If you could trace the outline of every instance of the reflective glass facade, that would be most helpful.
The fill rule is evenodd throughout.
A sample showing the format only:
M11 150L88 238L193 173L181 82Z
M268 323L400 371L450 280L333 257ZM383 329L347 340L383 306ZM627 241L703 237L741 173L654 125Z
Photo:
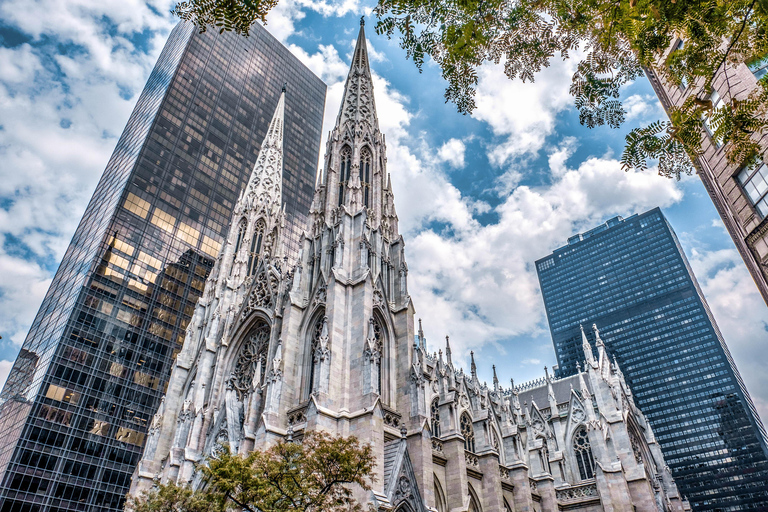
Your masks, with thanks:
M311 202L320 143L326 86L263 28L255 26L249 39L211 31L201 34L183 22L173 30L121 137L61 263L0 397L0 512L85 510L90 511L121 510L132 472L142 453L146 429L164 391L171 364L229 225L231 211L252 170L283 84L287 82L283 193L287 216L286 238L297 245ZM289 257L296 257L298 246L289 246Z
M574 374L577 362L584 361L579 325L584 325L590 342L594 344L591 326L596 323L609 352L616 357L642 411L648 417L678 486L696 511L768 510L768 450L765 431L674 232L660 210L656 209L625 219L617 217L590 231L570 238L568 244L536 262L539 279L561 375Z

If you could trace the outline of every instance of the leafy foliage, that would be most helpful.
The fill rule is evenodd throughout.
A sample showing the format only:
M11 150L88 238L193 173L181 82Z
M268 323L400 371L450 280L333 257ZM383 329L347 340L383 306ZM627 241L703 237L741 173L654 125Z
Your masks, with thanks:
M234 507L253 512L306 511L358 511L363 509L354 497L351 485L370 491L375 460L370 446L359 442L355 437L334 437L322 432L314 432L306 435L301 443L281 442L264 451L255 451L245 456L235 455L225 448L217 457L209 459L207 465L198 467L203 474L205 485L203 490L194 491L171 484L160 485L156 489L134 501L133 508L136 512L219 512Z
M380 0L375 11L379 19L376 30L390 37L400 34L400 44L420 70L428 55L439 65L448 84L444 98L455 103L461 113L470 113L475 107L474 96L478 81L477 68L487 62L503 62L507 77L530 82L555 56L578 59L570 90L584 125L591 127L606 125L616 128L624 122L625 114L619 98L620 87L642 75L644 68L654 70L664 81L682 86L689 84L686 104L669 111L671 122L659 122L630 132L622 161L625 169L646 169L650 160L658 159L660 174L677 178L694 170L688 157L694 157L701 152L703 132L702 118L707 117L714 131L713 138L726 144L728 157L733 163L750 163L758 153L755 142L766 130L767 91L763 86L747 98L724 97L724 107L714 112L709 97L714 80L724 80L729 89L734 66L768 54L768 2L760 0L502 0ZM672 44L680 39L685 42L678 50L666 53Z
M447 83L445 100L455 103L460 113L471 113L475 107L475 93L478 82L478 68L487 62L502 63L507 77L529 82L556 57L578 61L570 89L582 123L590 128L603 125L616 128L625 121L625 112L619 99L621 87L650 70L666 82L686 89L687 99L682 106L669 108L670 122L659 122L630 132L622 160L625 169L646 169L649 161L658 160L660 174L677 178L694 170L689 159L701 154L704 132L701 120L707 118L715 140L724 143L730 161L742 165L753 163L758 155L757 141L767 130L768 81L747 97L723 96L723 108L714 111L710 96L714 81L724 82L730 92L734 66L768 56L768 0L379 0L374 12L379 19L375 30L390 37L399 36L402 47L420 70L428 57L435 61ZM202 27L211 26L247 35L250 25L265 16L278 0L187 0L177 5L174 12ZM675 51L667 51L677 41L684 42Z
M222 32L231 31L248 37L250 28L257 20L266 23L266 14L277 4L278 0L185 0L178 3L171 12L184 20L192 22L203 32L209 27L215 28Z
M135 512L222 512L226 509L218 502L209 500L204 493L194 492L190 489L170 483L159 486L155 489L136 498L130 498L125 509Z

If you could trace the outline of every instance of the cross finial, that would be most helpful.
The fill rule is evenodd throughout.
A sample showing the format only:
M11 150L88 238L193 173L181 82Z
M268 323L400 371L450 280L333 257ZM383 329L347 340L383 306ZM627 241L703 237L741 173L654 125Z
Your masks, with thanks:
M287 88L287 82L284 82L283 86L282 87L282 92L285 93Z
M365 21L364 16L361 16L360 21L360 25L361 27L365 25Z

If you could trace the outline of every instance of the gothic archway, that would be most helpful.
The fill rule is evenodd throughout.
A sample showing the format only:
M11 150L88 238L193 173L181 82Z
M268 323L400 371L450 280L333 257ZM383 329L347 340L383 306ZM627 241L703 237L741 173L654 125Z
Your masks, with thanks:
M436 475L433 474L434 487L435 501L436 508L438 512L448 512L447 501L441 485Z
M581 480L586 480L594 477L595 464L587 431L584 427L580 427L574 434L573 439L573 449L579 476Z
M468 413L464 412L460 418L460 431L464 439L464 446L465 450L475 453L475 439L474 430L473 426L472 421Z
M482 512L482 508L481 508L479 500L476 493L471 485L468 485L469 505L468 512Z
M439 402L439 398L435 397L431 402L430 411L430 416L431 422L430 424L432 432L432 437L440 437L440 425Z
M339 185L338 188L338 204L339 206L343 205L346 186L350 177L352 160L352 149L346 145L341 149L340 156Z
M245 395L249 394L253 389L264 383L271 332L271 328L267 322L262 319L257 319L250 329L238 351L238 354L231 371L228 383L236 392L239 400L243 400Z
M363 195L363 203L365 207L370 207L370 178L372 170L372 159L371 152L366 146L361 150L359 174Z
M306 372L307 378L305 383L306 397L325 389L325 384L324 380L327 379L327 364L330 357L330 352L328 328L328 320L325 314L324 308L319 308L315 314L306 334L307 338L306 342L307 344Z

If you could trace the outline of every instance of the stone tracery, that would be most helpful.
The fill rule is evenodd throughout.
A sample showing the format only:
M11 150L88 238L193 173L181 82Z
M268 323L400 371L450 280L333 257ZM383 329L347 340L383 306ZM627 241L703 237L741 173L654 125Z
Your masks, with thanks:
M251 391L264 383L266 368L268 347L271 329L267 323L262 321L252 330L241 349L230 378L230 383L237 393L238 399L242 401Z

